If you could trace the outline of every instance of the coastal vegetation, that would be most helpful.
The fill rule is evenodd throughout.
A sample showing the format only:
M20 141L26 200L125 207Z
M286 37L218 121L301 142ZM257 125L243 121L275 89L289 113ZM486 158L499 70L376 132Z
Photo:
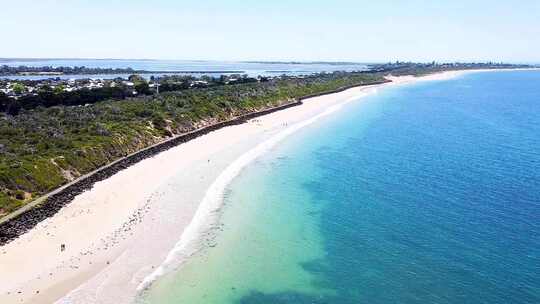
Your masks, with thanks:
M162 92L182 90L197 87L210 87L231 84L258 82L263 82L269 80L264 77L253 78L246 75L232 75L216 77L203 76L198 78L191 76L183 76L179 75L163 76L158 78L150 77L150 81L134 73L126 79L118 78L108 80L100 79L89 79L67 80L58 79L26 80L0 80L0 112L6 112L11 115L17 115L21 109L30 110L39 107L66 106L75 106L92 104L107 99L113 99L117 100L142 95L151 95L158 92L157 87Z
M18 82L12 87L14 96L8 96L0 92L0 217L8 214L38 197L85 174L130 154L178 135L241 116L289 103L302 97L334 91L345 87L385 82L384 75L420 75L449 70L504 68L522 68L530 66L495 63L414 63L396 62L369 66L371 71L322 73L305 76L284 76L268 78L264 77L253 78L241 75L216 77L168 76L148 81L135 74L126 79L117 79L114 86L109 83L97 88L78 87L72 91L64 91L62 83L53 88L46 86L34 87L35 91L28 94L14 91L24 91L26 86Z
M33 199L83 175L129 154L177 135L220 122L242 115L285 104L301 97L336 90L343 87L375 83L385 81L381 73L354 73L334 72L301 77L279 77L268 79L224 81L218 78L213 86L202 87L194 86L186 88L170 86L176 91L126 98L120 97L91 102L85 96L80 103L69 104L63 103L46 106L28 107L20 99L17 113L0 113L0 213L5 215L24 205Z

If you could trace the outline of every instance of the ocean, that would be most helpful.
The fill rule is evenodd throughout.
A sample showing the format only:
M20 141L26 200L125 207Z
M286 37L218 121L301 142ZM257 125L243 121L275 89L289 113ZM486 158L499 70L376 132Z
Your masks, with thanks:
M466 74L453 79L390 87L348 104L342 109L296 132L246 167L227 187L217 233L205 240L206 246L179 269L159 278L137 302L152 304L191 303L237 303L241 304L282 303L374 304L401 303L479 304L540 303L540 71L506 71Z

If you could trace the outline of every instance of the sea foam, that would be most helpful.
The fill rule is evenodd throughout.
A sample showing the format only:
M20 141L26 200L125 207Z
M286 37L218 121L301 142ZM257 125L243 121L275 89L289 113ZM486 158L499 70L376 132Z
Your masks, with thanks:
M167 256L161 265L154 271L143 279L137 288L137 292L142 292L148 288L160 277L178 268L185 260L198 251L201 247L199 242L202 235L209 231L218 218L224 199L224 193L226 188L237 175L248 165L290 135L307 126L314 123L318 120L339 110L345 104L362 97L370 93L374 93L378 89L374 88L367 92L363 92L342 102L332 106L320 113L308 119L294 124L251 149L242 155L229 165L216 179L207 190L190 224L186 227L179 240Z

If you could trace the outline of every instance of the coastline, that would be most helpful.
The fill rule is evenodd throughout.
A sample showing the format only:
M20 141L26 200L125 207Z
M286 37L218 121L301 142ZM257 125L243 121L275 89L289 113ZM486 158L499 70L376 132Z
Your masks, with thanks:
M341 92L312 98L301 105L252 119L247 123L233 125L208 133L145 159L98 182L91 189L75 197L72 203L62 208L57 214L41 223L14 241L0 248L0 264L8 266L1 272L10 274L0 278L0 299L2 303L18 302L47 303L54 301L73 290L62 302L68 303L79 302L122 303L132 300L137 288L145 288L144 281L151 282L149 275L165 271L158 266L163 262L177 243L185 250L189 246L178 243L178 236L183 235L180 241L200 239L199 235L207 231L196 227L202 222L212 229L211 220L207 222L208 216L219 211L221 188L227 184L227 180L219 179L239 158L276 137L284 138L293 133L290 128L301 125L334 107L355 100L384 86L410 83L422 80L442 80L473 71L453 71L421 77L407 76L389 78L392 83L352 88ZM180 259L187 258L197 250L195 246L180 254ZM60 253L59 247L62 241L67 244L66 250ZM32 254L36 252L44 253L37 261ZM171 198L170 194L185 194L183 198ZM189 194L181 192L181 187L189 187ZM205 207L209 203L216 204L209 208ZM190 236L187 240L182 231ZM162 233L168 234L156 239ZM198 221L192 220L198 215ZM249 160L241 163L247 165Z
M295 106L301 105L301 99L275 107L251 113L226 121L214 124L183 134L174 137L163 142L158 143L119 159L111 163L80 177L41 197L10 214L0 219L0 228L4 229L0 237L0 246L4 245L28 231L40 222L52 216L63 207L71 202L74 197L92 188L95 183L104 180L136 163L165 151L171 148L227 126L241 124L250 119L285 109Z
M3 231L0 235L0 246L4 245L31 229L40 222L52 216L63 207L71 202L75 196L92 188L95 183L104 180L136 163L201 136L228 126L242 124L251 119L296 106L301 105L303 100L315 97L337 93L356 87L368 86L363 84L342 87L334 90L304 96L297 99L281 105L245 114L228 120L205 126L189 132L177 135L169 139L155 144L116 160L82 176L36 199L10 214L0 218L0 227ZM383 84L384 82L370 84L372 85Z

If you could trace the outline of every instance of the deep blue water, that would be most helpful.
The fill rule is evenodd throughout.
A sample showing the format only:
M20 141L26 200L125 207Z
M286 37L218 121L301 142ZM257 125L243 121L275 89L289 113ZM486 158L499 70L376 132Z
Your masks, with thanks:
M540 303L540 72L501 72L472 74L455 80L421 84L389 90L370 99L367 105L353 106L343 115L304 139L318 142L302 149L303 153L315 153L318 166L323 173L320 180L303 185L311 193L313 202L323 205L320 224L326 253L324 260L311 262L305 267L322 278L322 284L335 290L336 296L313 297L292 291L276 294L255 293L244 298L241 303L534 303Z
M148 303L282 303L375 304L406 303L475 304L540 303L540 72L520 71L469 74L456 79L389 88L348 106L339 113L299 132L249 168L232 184L224 217L225 230L217 238L218 247L209 249L205 256L156 286Z

